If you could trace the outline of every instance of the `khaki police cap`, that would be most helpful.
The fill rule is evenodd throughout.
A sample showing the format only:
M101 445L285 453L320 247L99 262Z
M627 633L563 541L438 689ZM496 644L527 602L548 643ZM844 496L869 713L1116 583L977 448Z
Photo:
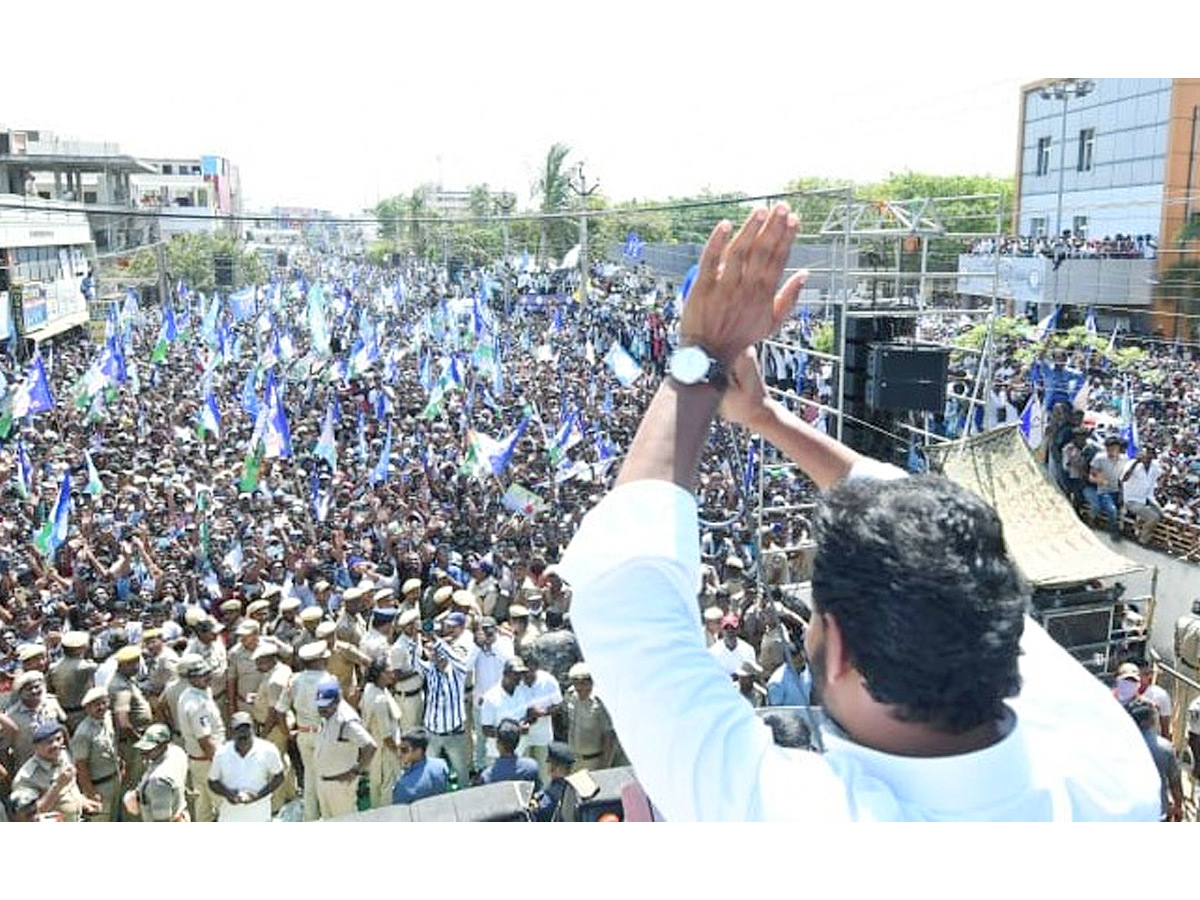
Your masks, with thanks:
M140 645L128 645L118 650L115 654L116 661L122 664L136 661L142 658L142 653Z
M90 642L90 636L87 632L81 631L68 631L63 635L61 643L64 648L71 649L77 649L86 648Z

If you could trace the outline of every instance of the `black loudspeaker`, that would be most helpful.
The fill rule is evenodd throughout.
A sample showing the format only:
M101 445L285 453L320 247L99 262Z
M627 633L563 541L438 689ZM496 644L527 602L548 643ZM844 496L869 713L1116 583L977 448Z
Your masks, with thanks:
M234 261L231 255L218 255L213 257L214 267L214 274L216 286L224 288L232 288L234 284Z
M284 251L279 251L276 255L276 266L279 268L287 268L288 264L288 254Z
M945 405L949 351L943 347L900 343L878 343L872 345L868 356L866 394L867 404L874 409L920 410L939 413Z

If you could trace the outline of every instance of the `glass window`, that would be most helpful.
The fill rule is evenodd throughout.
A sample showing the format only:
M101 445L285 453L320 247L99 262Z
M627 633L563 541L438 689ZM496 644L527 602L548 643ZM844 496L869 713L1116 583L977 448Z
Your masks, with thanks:
M1087 172L1092 171L1095 139L1095 128L1080 129L1078 141L1077 172Z
M1049 174L1050 168L1050 155L1051 137L1038 138L1036 161L1036 175L1041 176Z

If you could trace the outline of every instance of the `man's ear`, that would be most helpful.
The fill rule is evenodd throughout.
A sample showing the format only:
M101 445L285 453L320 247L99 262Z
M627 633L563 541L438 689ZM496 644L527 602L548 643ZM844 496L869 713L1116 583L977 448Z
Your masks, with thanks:
M825 674L827 682L831 683L853 671L854 667L845 644L838 622L832 614L824 613L822 625L825 653Z

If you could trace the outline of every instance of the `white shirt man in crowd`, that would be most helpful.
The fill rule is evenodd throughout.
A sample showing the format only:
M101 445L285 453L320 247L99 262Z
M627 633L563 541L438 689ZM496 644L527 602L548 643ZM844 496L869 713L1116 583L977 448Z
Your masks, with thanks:
M1137 538L1140 543L1148 543L1158 523L1162 517L1162 511L1155 500L1154 495L1162 470L1153 450L1147 446L1142 446L1138 451L1136 458L1127 463L1121 479L1125 508L1134 514L1137 520Z
M476 640L467 657L467 664L473 679L473 701L475 705L475 714L473 718L473 753L472 768L479 773L495 758L487 749L487 741L483 733L482 707L488 694L499 685L507 662L515 657L511 637L499 634L496 620L490 616L483 616L479 621ZM489 723L494 727L499 718Z
M548 759L548 749L553 740L552 717L563 703L561 688L553 675L541 668L536 652L526 651L523 655L526 671L523 677L523 685L526 705L525 720L529 723L523 744L523 751L537 762L543 783L547 783L549 778Z
M796 273L775 293L799 223L781 203L769 211L756 209L735 237L728 222L718 224L706 245L680 323L681 343L625 457L615 488L588 514L559 566L573 590L572 623L641 784L668 820L1156 820L1159 812L1158 776L1134 724L1101 684L1024 615L1025 598L996 513L971 492L937 476L905 477L814 430L767 394L752 346L781 326L795 304L807 273ZM815 697L831 722L821 755L782 749L703 646L696 597L700 584L697 507L692 495L698 463L718 406L726 419L754 430L792 459L826 493L817 512L811 624L805 638Z
M213 794L219 797L218 822L269 822L271 818L271 795L284 781L284 767L281 755L271 742L255 736L253 718L249 712L240 711L231 716L230 727L234 739L220 746L214 755L208 775L208 787Z
M718 662L724 672L732 677L737 676L745 663L757 663L756 653L750 644L738 636L740 621L736 614L726 614L721 621L721 639L710 646L709 651Z

